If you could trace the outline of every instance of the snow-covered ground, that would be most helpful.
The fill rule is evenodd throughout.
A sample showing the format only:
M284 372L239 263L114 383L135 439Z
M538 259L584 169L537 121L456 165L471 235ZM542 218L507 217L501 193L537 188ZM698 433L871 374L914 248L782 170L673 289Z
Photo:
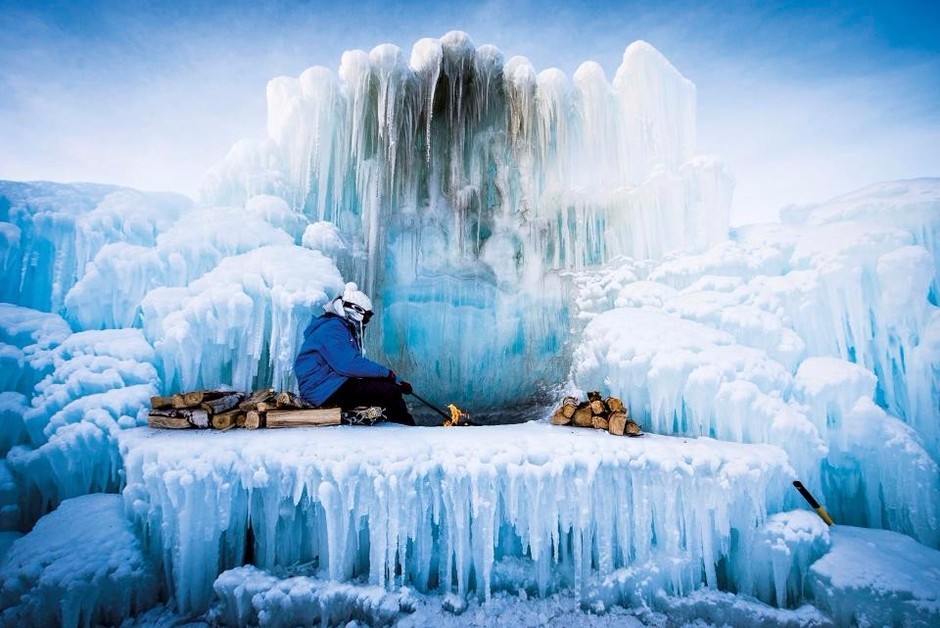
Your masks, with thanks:
M203 201L100 185L0 182L0 617L5 626L175 623L411 625L938 625L940 523L940 179L882 182L816 205L786 208L779 223L727 229L731 179L717 158L695 154L694 87L647 43L632 44L611 83L592 62L568 78L451 33L417 43L408 62L394 45L345 54L337 74L320 67L270 82L268 139L239 142L211 175ZM256 431L155 431L145 427L150 396L200 388L293 389L292 362L306 321L350 279L369 289L377 306L366 348L435 402L455 402L476 417L504 417L523 424L458 428L350 427ZM560 396L592 390L620 396L648 435L635 440L546 422ZM828 529L790 486L798 478L841 524Z

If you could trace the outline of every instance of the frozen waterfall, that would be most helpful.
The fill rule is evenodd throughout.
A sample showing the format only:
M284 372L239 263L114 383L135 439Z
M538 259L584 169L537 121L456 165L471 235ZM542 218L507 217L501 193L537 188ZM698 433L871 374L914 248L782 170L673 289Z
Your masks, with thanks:
M673 250L699 250L726 237L732 180L717 160L695 155L695 90L658 51L642 41L628 47L612 82L595 62L583 63L571 80L555 68L538 73L522 56L506 60L494 46L475 46L465 33L452 32L439 39L421 39L408 57L392 44L344 54L337 74L323 67L310 68L297 78L280 77L268 85L268 136L264 142L238 144L210 176L205 197L213 204L239 204L259 193L279 195L311 221L333 221L361 254L339 268L376 296L380 311L373 349L423 390L491 410L541 397L569 366L563 346L568 328L570 293L562 271L601 264L617 256L658 257Z

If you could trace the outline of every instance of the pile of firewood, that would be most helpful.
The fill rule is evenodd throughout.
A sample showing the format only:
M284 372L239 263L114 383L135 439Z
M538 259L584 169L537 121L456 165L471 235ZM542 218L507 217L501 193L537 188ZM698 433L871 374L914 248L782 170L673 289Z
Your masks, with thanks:
M249 394L233 391L205 390L181 393L166 397L160 396L151 397L151 410L149 414L149 426L155 428L185 429L194 428L225 430L235 428L252 429L282 427L339 425L341 417L340 408L316 408L289 392L278 392L271 388L253 392Z
M581 401L577 398L572 396L565 397L561 405L555 412L552 418L552 424L559 425L570 425L580 427L589 427L606 430L611 434L621 436L642 436L643 433L639 425L630 418L629 411L620 398L612 397L602 398L599 391L587 392L587 401Z

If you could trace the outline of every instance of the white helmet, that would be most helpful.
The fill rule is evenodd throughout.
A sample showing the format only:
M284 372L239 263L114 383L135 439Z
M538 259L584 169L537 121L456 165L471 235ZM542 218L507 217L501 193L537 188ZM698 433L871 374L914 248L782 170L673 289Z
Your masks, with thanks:
M342 295L333 300L333 308L336 313L344 317L348 320L365 324L369 321L373 314L373 307L370 298L364 293L358 290L357 284L350 282L345 285L345 289Z

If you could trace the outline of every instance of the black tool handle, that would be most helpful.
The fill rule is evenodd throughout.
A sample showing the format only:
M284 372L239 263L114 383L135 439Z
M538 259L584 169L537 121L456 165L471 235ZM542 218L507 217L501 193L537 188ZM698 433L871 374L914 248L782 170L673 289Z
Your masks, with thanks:
M414 397L433 410L442 416L445 420L449 421L451 420L451 416L424 399L412 391L410 394Z
M793 485L796 489L809 504L814 510L820 508L820 505L813 496L803 485L799 480L793 482Z

